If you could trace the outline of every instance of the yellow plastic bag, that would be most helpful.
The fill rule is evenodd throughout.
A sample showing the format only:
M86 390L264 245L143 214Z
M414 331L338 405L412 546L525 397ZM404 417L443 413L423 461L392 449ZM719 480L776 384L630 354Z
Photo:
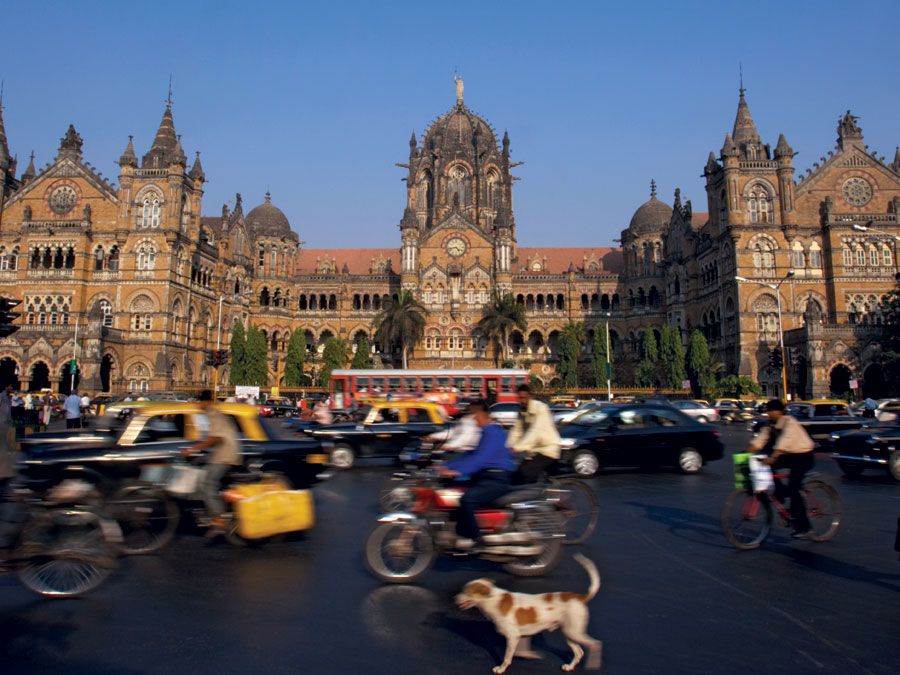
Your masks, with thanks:
M281 490L277 491L265 491L245 498L234 504L238 522L238 532L241 537L248 539L262 538L284 533L303 530L311 528L315 521L312 495L309 490L298 490L288 491ZM250 488L255 486L246 485L240 488Z

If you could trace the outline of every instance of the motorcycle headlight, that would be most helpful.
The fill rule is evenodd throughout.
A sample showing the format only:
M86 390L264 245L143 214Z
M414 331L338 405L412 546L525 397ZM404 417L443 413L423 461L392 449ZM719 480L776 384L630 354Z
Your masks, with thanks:
M577 439L571 438L562 438L560 441L560 447L566 449L574 447L578 443Z

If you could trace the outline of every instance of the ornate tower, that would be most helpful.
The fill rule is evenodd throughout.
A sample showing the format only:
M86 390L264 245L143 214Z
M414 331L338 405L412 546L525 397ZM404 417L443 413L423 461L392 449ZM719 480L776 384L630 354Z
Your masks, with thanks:
M3 211L6 200L15 190L18 184L15 178L17 160L10 153L4 124L3 113L3 108L2 91L0 91L0 224L2 224L2 219Z

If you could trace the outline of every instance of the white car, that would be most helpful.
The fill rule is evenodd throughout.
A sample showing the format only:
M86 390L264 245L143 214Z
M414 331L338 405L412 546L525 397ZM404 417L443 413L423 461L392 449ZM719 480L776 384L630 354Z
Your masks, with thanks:
M507 428L511 427L518 418L521 407L519 403L509 402L502 402L491 405L489 411L490 417L501 426Z
M671 406L679 410L690 417L701 423L718 422L720 417L715 409L706 404L691 400L680 400L671 402Z
M554 412L553 415L553 421L556 425L565 424L570 422L583 413L591 411L597 410L606 405L610 405L610 403L603 401L588 401L575 408L571 408Z

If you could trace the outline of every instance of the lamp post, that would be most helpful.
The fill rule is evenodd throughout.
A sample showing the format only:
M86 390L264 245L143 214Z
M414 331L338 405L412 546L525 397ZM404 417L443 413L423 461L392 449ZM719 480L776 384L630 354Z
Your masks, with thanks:
M740 282L754 282L760 285L765 286L775 291L777 307L777 311L779 335L779 347L781 355L781 377L783 394L786 401L788 397L786 374L786 367L782 315L782 311L779 288L784 281L794 276L795 272L793 269L789 269L787 273L778 283L774 284L753 280L739 276L735 276L735 281Z
M608 399L611 403L613 399L611 388L611 371L610 348L610 343L609 320L611 313L606 311L605 315L606 319L605 323L606 345L606 371L607 381Z
M895 241L900 241L900 235L896 235L873 227L870 224L868 225L853 224L852 227L854 230L862 232L871 232L877 235L887 236Z

